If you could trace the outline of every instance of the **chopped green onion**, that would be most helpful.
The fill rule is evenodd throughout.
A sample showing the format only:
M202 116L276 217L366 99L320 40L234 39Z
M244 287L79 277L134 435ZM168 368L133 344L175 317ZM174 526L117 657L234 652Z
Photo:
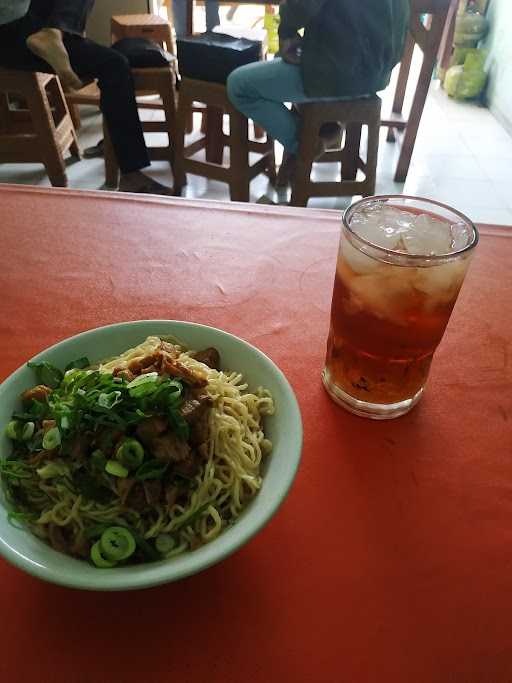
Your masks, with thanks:
M89 359L86 357L82 357L78 359L67 364L64 371L66 372L73 369L83 369L89 366L90 364Z
M42 445L44 450L52 450L58 447L61 443L61 437L59 429L57 427L53 427L47 431L44 435Z
M174 548L175 544L175 540L171 535L167 534L161 534L156 537L155 544L156 549L160 554L165 555L170 552Z
M167 463L163 463L155 459L143 463L137 470L135 475L135 479L139 481L158 479L162 478L167 469L168 465Z
M99 406L104 408L111 409L116 405L122 401L122 395L121 391L115 391L108 393L100 393L97 401Z
M14 440L18 440L19 438L21 424L17 421L12 420L14 421L10 421L5 429L5 434L9 439Z
M63 374L60 369L45 361L39 363L35 362L28 362L27 366L35 370L39 382L44 385L54 389L58 387L63 378Z
M105 467L106 472L114 476L121 478L126 478L129 473L128 469L123 466L122 464L115 460L107 460Z
M136 543L134 537L125 527L117 526L113 526L105 530L102 534L99 542L103 556L108 560L117 562L125 560L133 554L136 548Z
M123 441L116 452L116 459L120 461L122 465L130 469L136 469L142 464L144 457L144 449L140 442L135 439L131 438Z
M35 423L33 422L27 422L24 426L21 432L21 440L23 441L27 441L31 439L34 433L35 429Z
M116 562L110 561L104 557L102 552L102 548L99 540L91 547L91 558L96 567L101 568L111 568L115 566Z
M39 477L44 480L53 478L69 474L69 470L68 466L62 463L55 462L51 462L40 468L36 470Z
M159 380L159 376L157 372L152 372L135 378L135 379L128 383L127 387L129 394L132 398L141 398L149 395L156 391Z

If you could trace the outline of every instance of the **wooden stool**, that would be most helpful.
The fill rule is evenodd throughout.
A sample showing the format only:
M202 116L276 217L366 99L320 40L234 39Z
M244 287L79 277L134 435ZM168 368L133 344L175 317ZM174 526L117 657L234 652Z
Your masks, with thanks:
M162 104L149 102L138 101L139 109L147 108L164 110L164 121L142 121L142 126L145 133L166 133L168 137L167 145L161 146L148 146L149 155L151 160L168 161L171 166L174 178L174 184L181 188L185 183L185 178L179 175L175 158L177 145L174 141L177 129L177 120L175 86L175 72L173 64L167 67L132 69L136 94L140 95L148 92L157 93L162 100ZM104 120L104 145L106 184L110 187L117 188L119 180L119 167Z
M63 156L68 150L75 156L80 158L80 152L74 127L59 79L55 75L40 73L0 69L0 163L29 163L40 162L44 165L53 186L67 187L66 169ZM26 108L12 107L12 95L20 97Z
M302 127L297 167L292 189L291 206L306 206L309 198L317 196L327 197L360 195L370 196L375 193L376 174L379 140L381 101L379 97L375 96L358 100L308 103L300 106L302 121ZM341 180L329 182L312 182L311 171L317 153L320 133L322 126L334 122L339 124L345 129L344 144L342 150L326 151L317 162L341 162ZM366 159L361 159L361 139L363 125L368 128ZM358 169L365 174L364 180L357 180Z
M169 21L155 14L134 14L130 15L120 15L111 17L111 23L112 43L124 38L133 37L141 37L146 38L162 46L170 53L175 54L174 43L171 28Z
M175 148L177 176L186 183L186 172L227 183L230 189L231 201L248 202L250 197L249 188L251 180L261 173L266 173L272 181L275 180L275 162L273 141L269 139L263 142L249 141L248 122L247 118L232 106L227 96L225 85L184 78L181 82L179 94L178 123ZM188 120L195 101L207 105L209 116L222 117L224 113L229 114L229 136L224 133L221 125L206 125L206 135L185 147L185 137ZM214 132L216 136L215 145L217 151L213 156L217 157L220 149L221 162L192 160L190 157L199 151L208 148L209 138ZM223 164L222 157L225 145L230 147L230 165ZM249 162L249 152L261 153L260 159L251 166ZM181 189L178 182L175 186L176 191Z

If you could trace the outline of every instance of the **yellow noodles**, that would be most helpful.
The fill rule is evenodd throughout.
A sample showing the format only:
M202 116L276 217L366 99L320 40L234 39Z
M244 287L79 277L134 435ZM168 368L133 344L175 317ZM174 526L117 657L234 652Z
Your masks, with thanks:
M151 514L144 517L134 510L127 511L119 501L106 505L91 501L70 491L47 493L55 503L43 512L35 525L52 522L62 527L71 525L77 534L85 526L104 522L129 523L146 539L153 539L163 533L172 535L176 540L174 547L166 556L171 557L217 537L224 527L235 520L262 486L261 467L263 458L271 452L272 444L264 435L262 423L264 417L274 413L274 402L269 392L260 388L249 394L241 374L214 370L191 357L190 352L181 352L177 360L187 368L205 373L208 381L205 391L213 401L209 416L209 431L207 459L196 476L193 489L185 506L176 503L170 506L160 503L152 505ZM143 343L113 359L99 364L99 372L111 373L115 369L125 369L131 361L143 358L155 352L161 344L161 338L153 336L147 338Z

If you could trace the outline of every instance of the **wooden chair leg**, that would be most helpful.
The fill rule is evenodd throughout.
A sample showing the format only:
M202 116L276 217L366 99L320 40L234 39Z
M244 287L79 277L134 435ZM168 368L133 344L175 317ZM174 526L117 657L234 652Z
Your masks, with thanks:
M266 174L271 184L275 185L277 178L277 174L275 158L275 147L274 140L267 136L267 142L269 149L267 156L267 161Z
M238 114L230 114L230 167L231 171L230 190L231 201L250 202L249 158L248 121L245 116Z
M57 120L61 120L65 117L70 117L73 123L73 129L71 133L73 141L70 147L70 152L72 156L78 159L82 159L82 154L72 116L61 84L59 79L55 78L47 85L48 89L50 100L54 107Z
M430 30L427 34L428 40L423 57L423 61L414 98L403 138L400 154L394 178L395 182L405 182L409 168L420 123L424 107L427 97L436 60L438 47L446 19L446 14L434 14Z
M359 166L359 160L361 140L362 128L361 124L357 123L348 123L346 127L345 138L345 146L342 155L342 161L341 176L343 180L355 180Z
M310 196L311 175L312 167L317 147L317 143L320 131L321 123L312 112L311 108L306 106L302 108L302 130L308 131L308 135L301 135L297 166L295 176L292 183L292 191L290 205L298 207L306 207Z
M174 159L174 151L173 138L175 134L177 123L177 119L176 104L173 92L171 88L165 86L161 86L159 95L162 99L165 120L167 127L168 143L170 152L169 161L172 170Z
M193 131L193 111L190 111L190 112L187 117L187 120L185 130L186 134L191 134Z
M366 164L366 190L363 194L363 196L371 196L375 194L376 180L380 132L380 118L373 122L369 123L368 128L368 146Z
M119 186L119 167L106 122L103 119L103 134L104 140L103 145L105 169L105 183L108 188L111 189L117 190Z
M71 117L74 126L76 131L80 130L82 124L81 121L81 117L79 105L75 104L68 105Z
M206 110L206 116L207 120L206 129L206 160L211 163L222 164L224 150L223 129L223 116L224 112L220 109L216 107L208 106Z
M174 161L173 165L174 181L174 194L180 197L182 189L187 183L186 174L184 168L185 156L184 158L185 138L188 122L193 106L193 102L188 98L180 94L178 106L176 130L174 137Z
M392 108L392 112L396 114L402 114L406 91L415 45L415 40L409 32L408 34L403 55L400 65L398 77ZM387 142L394 142L396 139L394 128L388 127Z
M43 161L52 185L58 187L67 187L68 182L64 160L59 148L54 120L46 90L41 84L36 74L33 74L34 82L33 92L26 95L32 117L34 131L38 137L38 143Z

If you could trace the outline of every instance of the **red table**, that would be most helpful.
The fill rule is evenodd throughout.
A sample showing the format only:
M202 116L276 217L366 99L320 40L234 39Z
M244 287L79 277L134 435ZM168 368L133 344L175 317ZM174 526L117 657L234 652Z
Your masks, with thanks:
M2 214L0 283L2 295L0 378L5 377L34 353L64 337L105 323L140 318L178 318L219 326L256 344L279 364L294 386L303 412L305 439L302 465L288 499L272 522L237 554L200 575L155 589L125 594L92 594L44 584L0 560L0 612L3 617L0 681L48 683L174 682L435 683L510 683L512 676L512 289L512 230L483 227L481 244L434 365L426 396L411 414L390 423L376 423L350 415L329 400L320 383L340 215L329 212L23 188L0 188Z

